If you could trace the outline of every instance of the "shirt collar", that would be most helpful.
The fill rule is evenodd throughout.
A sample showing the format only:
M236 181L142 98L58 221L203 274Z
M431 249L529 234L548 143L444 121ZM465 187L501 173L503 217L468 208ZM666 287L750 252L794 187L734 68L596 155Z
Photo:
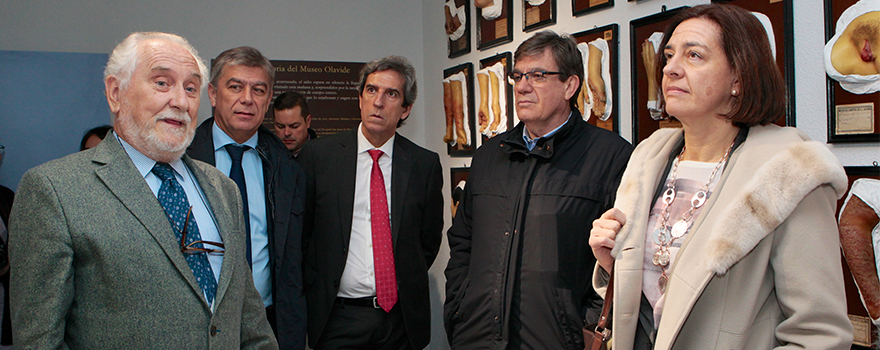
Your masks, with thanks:
M357 132L357 136L358 144L357 153L359 154L364 153L372 149L378 149L382 151L386 156L392 157L394 141L396 137L396 133L388 140L384 144L379 147L374 147L366 138L363 134L362 127L362 122L358 127Z
M242 145L248 146L256 150L258 143L258 133L254 133L247 141L242 144L236 142L219 127L215 118L215 120L212 126L212 133L214 145L214 150L216 151L225 146L229 144Z
M536 145L538 141L543 138L548 138L554 135L569 121L573 113L571 111L568 117L565 122L561 124L557 127L544 135L533 139L529 137L529 133L527 129L527 125L524 124L523 133L523 140L525 141L527 148L531 151Z
M142 177L146 177L151 171L157 162L139 151L116 134L115 131L112 131L114 137L118 140L129 157L132 161ZM182 175L185 173L185 166L181 159L178 158L169 163L171 166L185 182L187 178Z

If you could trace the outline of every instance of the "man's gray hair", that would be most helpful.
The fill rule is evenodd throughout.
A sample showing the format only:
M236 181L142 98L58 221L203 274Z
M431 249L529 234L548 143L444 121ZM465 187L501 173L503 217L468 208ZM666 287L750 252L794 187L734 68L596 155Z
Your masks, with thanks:
M104 71L104 78L111 76L117 77L120 81L120 89L126 89L127 88L138 62L138 49L141 43L148 40L155 39L162 40L177 44L186 49L193 57L197 63L202 83L202 89L208 84L204 84L208 71L205 64L198 54L194 47L184 38L178 35L174 34L159 32L134 32L127 37L115 47L110 56Z
M265 71L269 79L269 88L273 88L275 73L275 69L271 62L256 49L248 46L233 48L225 51L218 55L214 61L211 70L210 83L216 88L218 84L218 80L222 75L226 67L244 65L242 66L261 68Z
M368 76L373 73L389 70L394 71L401 75L405 80L403 93L404 97L403 107L407 107L413 104L417 96L417 82L414 68L405 57L392 55L369 62L360 70L359 79L358 92L361 96Z

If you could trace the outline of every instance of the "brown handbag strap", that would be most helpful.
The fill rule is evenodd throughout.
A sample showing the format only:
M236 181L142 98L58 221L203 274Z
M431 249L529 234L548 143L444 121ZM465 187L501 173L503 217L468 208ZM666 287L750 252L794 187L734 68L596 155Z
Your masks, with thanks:
M603 338L601 343L608 340L610 337L610 331L606 328L608 317L613 301L614 277L614 269L612 265L611 271L609 271L610 277L608 283L601 313L597 325L595 329L595 333L597 336L601 334ZM599 345L594 342L594 349L597 349L596 345Z

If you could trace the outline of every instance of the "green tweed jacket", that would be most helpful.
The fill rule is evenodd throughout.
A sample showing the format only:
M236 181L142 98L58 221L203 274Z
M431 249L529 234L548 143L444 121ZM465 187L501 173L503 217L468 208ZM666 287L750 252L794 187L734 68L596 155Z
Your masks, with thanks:
M215 217L226 249L212 312L179 248L179 244L161 205L115 137L107 137L98 147L46 163L28 171L22 178L10 218L11 304L14 343L17 349L277 349L277 343L266 320L265 311L246 264L243 220L240 197L235 184L212 166L184 157L184 161L199 184Z

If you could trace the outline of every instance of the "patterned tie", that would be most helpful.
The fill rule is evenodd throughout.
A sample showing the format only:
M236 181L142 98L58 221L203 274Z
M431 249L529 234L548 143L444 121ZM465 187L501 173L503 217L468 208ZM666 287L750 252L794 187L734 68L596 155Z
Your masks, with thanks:
M373 164L371 173L370 190L371 229L372 233L374 265L377 295L377 301L384 311L389 312L398 300L398 293L396 281L396 274L391 235L390 216L388 212L388 205L383 175L379 165L379 159L384 152L375 149L368 151L373 160Z
M174 228L178 242L180 241L190 205L184 190L175 178L173 169L169 164L157 162L151 171L162 181L158 194L159 202L163 207L169 220ZM217 283L206 253L199 253L195 254L183 254L191 269L209 304L213 302L216 290ZM198 225L193 217L187 226L186 224L187 235L185 245L201 240ZM201 248L201 243L194 246Z
M251 237L250 233L249 210L247 193L247 189L242 164L243 153L249 149L249 146L240 146L233 144L228 144L225 147L232 160L232 165L230 170L229 177L238 185L242 199L246 233L246 256L249 266L252 266Z

